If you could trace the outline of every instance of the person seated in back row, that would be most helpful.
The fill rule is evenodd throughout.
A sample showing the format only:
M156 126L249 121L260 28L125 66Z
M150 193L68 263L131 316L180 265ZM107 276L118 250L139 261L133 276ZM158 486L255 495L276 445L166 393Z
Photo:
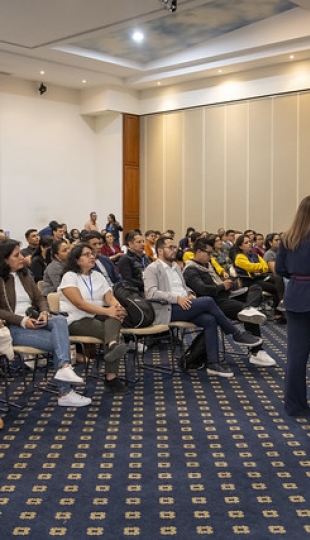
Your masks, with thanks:
M217 328L219 324L225 334L231 334L235 342L251 347L257 346L262 343L262 339L239 329L229 321L218 307L212 298L208 297L196 298L194 292L186 286L180 267L176 263L176 255L178 247L170 237L160 237L156 245L158 259L147 267L144 272L145 295L149 300L162 301L167 303L154 302L155 318L155 324L168 324L174 321L188 321L204 328L207 361L207 370L208 374L231 378L234 374L226 363L219 360L219 350Z
M139 289L140 293L143 294L144 290L143 272L151 262L151 259L144 254L144 239L142 234L138 231L133 230L127 234L128 248L127 253L120 258L119 263L119 272L124 280L126 280Z
M223 281L217 274L210 261L212 254L212 250L208 239L197 239L194 245L194 259L187 261L183 274L187 286L194 291L197 297L204 296L212 297L218 306L228 318L244 322L245 329L253 335L261 337L260 325L266 321L266 316L256 309L259 305L261 301L261 288L255 285L250 286L246 292L236 298L230 298L230 291L233 285L232 278L226 277ZM276 365L275 360L268 355L263 349L262 344L250 349L249 362L259 366L272 366Z

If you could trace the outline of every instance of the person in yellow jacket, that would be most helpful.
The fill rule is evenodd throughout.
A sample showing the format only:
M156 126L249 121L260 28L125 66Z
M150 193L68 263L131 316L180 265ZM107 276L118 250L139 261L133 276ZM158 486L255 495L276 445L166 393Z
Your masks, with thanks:
M240 235L236 242L236 255L234 263L237 272L242 281L242 286L248 286L255 283L261 287L263 291L268 292L272 294L275 310L276 320L283 320L283 312L282 303L284 291L284 285L283 278L275 274L270 274L267 262L261 257L255 253L252 252L252 245L249 236L245 235Z

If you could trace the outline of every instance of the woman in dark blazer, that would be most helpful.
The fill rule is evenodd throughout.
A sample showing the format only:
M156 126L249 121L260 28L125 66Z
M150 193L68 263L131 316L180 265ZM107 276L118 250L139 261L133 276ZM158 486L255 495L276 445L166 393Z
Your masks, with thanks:
M291 227L283 235L277 256L275 269L278 274L289 279L284 298L284 305L287 311L287 363L285 385L285 410L289 416L310 416L310 408L307 402L306 372L307 362L310 349L310 195L301 201Z

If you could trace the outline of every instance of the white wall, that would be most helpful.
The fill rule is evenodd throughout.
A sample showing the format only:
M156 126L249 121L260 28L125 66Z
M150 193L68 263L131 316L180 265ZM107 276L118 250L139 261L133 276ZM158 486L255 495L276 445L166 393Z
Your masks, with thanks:
M107 213L113 212L121 219L122 203L121 193L122 189L122 116L116 113L112 116L96 118L80 115L79 93L65 89L49 88L46 94L39 96L36 87L32 82L16 81L0 81L0 228L10 231L11 237L23 240L24 231L31 227L43 228L52 218L67 223L69 229L74 227L83 228L91 210L96 210L98 214L98 223L101 228L105 225Z

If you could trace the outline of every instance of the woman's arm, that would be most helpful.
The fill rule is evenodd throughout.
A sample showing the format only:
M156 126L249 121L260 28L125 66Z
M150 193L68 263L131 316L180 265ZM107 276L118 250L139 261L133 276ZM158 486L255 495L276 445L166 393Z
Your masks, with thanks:
M83 299L79 289L76 287L65 287L67 288L62 288L62 292L67 299L78 309L85 312L89 313L93 315L103 315L118 319L119 320L123 320L123 308L121 308L115 304L111 305L108 307L99 306L92 303ZM110 292L108 291L105 296Z
M242 253L238 253L235 259L235 266L240 268L244 270L250 274L255 273L267 273L268 271L268 266L266 262L259 256L258 257L258 262L256 263L251 262L246 255Z

